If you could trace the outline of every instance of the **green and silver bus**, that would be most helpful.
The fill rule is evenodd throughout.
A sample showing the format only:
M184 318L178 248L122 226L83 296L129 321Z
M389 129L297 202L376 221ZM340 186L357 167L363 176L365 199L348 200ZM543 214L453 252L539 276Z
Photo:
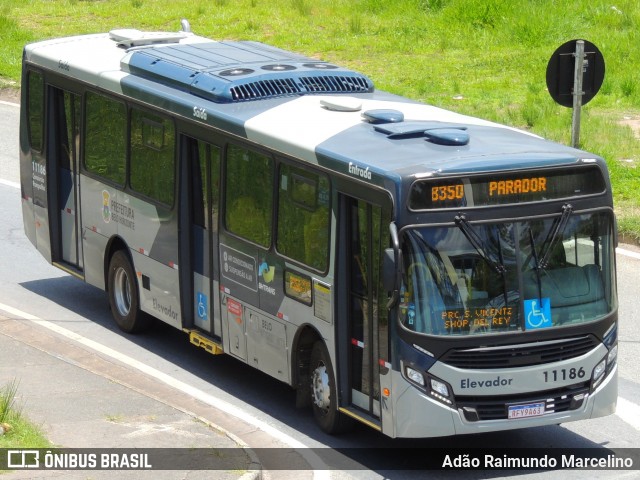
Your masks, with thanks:
M617 305L614 249L617 243L610 182L605 161L597 155L553 143L526 132L438 108L377 90L368 77L340 66L251 41L215 41L195 35L185 21L179 32L147 32L131 29L43 41L24 47L20 147L22 209L26 235L48 262L107 292L115 322L125 332L141 332L160 320L178 329L178 336L214 354L227 354L295 388L298 406L310 406L321 429L337 433L357 420L391 437L433 437L548 425L612 414L617 400Z

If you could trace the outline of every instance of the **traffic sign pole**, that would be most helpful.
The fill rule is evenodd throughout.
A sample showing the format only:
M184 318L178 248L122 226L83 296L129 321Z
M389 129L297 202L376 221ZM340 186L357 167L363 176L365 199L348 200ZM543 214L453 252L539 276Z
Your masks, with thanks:
M571 140L573 148L578 148L579 146L581 113L583 90L583 78L585 62L584 45L584 41L579 39L576 43L575 60L574 75L573 98L572 131Z
M579 148L580 138L581 108L589 102L596 95L603 83L605 72L605 64L603 55L595 45L586 40L571 40L558 47L551 57L547 66L546 77L547 88L554 101L563 106L569 108L573 107L571 134L571 143L573 147Z

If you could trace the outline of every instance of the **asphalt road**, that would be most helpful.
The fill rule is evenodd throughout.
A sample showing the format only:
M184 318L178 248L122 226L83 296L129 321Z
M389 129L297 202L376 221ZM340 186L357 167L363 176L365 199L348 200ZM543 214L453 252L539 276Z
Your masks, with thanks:
M364 469L350 472L331 472L331 477L380 478L423 478L422 472L388 471L380 467L377 459L382 449L398 448L414 455L414 448L569 448L603 447L610 448L640 447L640 370L636 365L640 352L640 314L636 303L640 297L640 249L627 245L618 255L618 277L620 312L619 395L618 413L609 417L549 427L460 437L423 440L395 440L387 438L363 426L358 426L353 433L337 437L326 436L317 428L309 411L295 409L295 394L289 387L225 355L214 357L191 346L181 332L162 324L145 336L124 335L114 325L103 293L48 265L33 248L22 232L17 166L17 107L0 103L0 276L0 302L33 315L83 338L88 338L169 378L171 388L188 388L195 395L203 394L201 401L217 404L230 416L237 415L269 435L277 436L291 446L354 448L351 455ZM455 478L557 478L558 472L502 472L456 473ZM585 478L584 471L562 471L563 477L571 479ZM598 471L598 478L621 478L624 472ZM445 472L435 472L428 478L454 478ZM624 473L625 478L640 478L640 470Z

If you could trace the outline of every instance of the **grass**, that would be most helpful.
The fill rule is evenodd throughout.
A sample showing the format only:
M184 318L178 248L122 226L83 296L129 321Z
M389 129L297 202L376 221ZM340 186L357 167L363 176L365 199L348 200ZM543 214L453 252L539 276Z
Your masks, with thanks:
M10 414L15 410L13 409L15 402L15 395L17 391L17 381L14 380L2 389L0 389L0 424L8 421Z
M180 18L188 18L196 33L216 39L247 39L261 41L352 68L369 76L378 88L455 111L526 129L555 141L570 143L571 110L555 104L546 91L545 73L548 60L556 48L569 39L583 38L597 45L605 57L606 79L598 95L583 109L581 147L607 158L613 184L613 191L621 234L640 240L640 142L621 120L626 117L640 120L640 87L636 78L640 53L640 4L634 0L565 0L530 0L522 3L509 0L360 0L173 0L3 0L0 11L0 86L19 82L21 50L26 42L57 36L104 31L114 28L131 27L153 30L178 30Z
M52 446L39 427L28 420L22 413L21 409L16 405L15 401L18 388L18 382L15 379L0 389L0 423L4 423L12 426L5 434L0 436L0 448L47 448Z

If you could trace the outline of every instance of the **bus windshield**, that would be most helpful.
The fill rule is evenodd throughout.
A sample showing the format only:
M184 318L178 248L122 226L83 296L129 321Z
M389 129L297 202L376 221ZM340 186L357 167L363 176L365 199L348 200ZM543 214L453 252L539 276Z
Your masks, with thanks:
M400 317L403 326L418 333L438 336L492 334L560 327L594 321L616 309L613 224L612 216L607 213L574 214L567 205L561 216L499 223L471 224L459 215L454 226L421 227L405 230L403 237L404 271L401 292Z

